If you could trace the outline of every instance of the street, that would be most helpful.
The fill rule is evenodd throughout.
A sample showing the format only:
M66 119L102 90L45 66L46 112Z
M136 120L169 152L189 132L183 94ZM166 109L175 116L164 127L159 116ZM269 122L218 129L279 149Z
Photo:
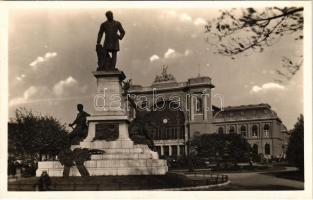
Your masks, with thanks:
M286 167L285 169L265 172L251 172L229 173L225 173L223 174L228 175L228 179L232 182L228 185L220 187L215 187L208 190L226 191L259 190L304 190L304 182L293 180L282 178L275 177L270 173L277 172L285 172L289 171L290 172L298 170L294 167ZM204 178L206 175L210 176L203 171ZM202 173L198 171L197 174Z

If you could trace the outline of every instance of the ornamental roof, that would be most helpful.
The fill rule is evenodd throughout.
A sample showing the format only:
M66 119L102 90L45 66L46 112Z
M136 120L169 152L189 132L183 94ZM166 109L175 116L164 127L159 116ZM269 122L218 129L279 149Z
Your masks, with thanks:
M175 77L171 74L167 72L168 66L165 66L164 64L162 71L163 72L159 75L156 75L155 79L153 83L154 84L156 83L167 82L171 81L176 82L176 81Z
M215 122L219 122L236 121L245 120L264 119L268 119L277 118L280 122L280 120L275 111L270 108L272 107L268 104L260 103L262 104L254 104L235 106L229 106L219 110L220 111L216 111L214 116Z

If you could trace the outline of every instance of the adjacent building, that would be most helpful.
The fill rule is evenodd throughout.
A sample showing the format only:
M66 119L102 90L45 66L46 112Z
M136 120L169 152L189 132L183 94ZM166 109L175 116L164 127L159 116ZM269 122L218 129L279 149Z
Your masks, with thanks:
M255 105L250 105L232 106L226 107L222 110L215 112L214 117L213 123L216 128L216 132L221 134L236 133L240 134L245 137L252 147L256 153L260 153L264 155L265 158L269 158L273 157L278 158L285 157L285 153L288 140L288 135L287 130L275 111L272 110L270 105L266 104L257 104Z

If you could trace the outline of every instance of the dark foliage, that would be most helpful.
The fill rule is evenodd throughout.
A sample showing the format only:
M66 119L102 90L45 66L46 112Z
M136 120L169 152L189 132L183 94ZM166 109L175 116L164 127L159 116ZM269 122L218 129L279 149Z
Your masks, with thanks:
M289 140L287 152L287 160L292 164L298 167L300 171L304 172L304 118L302 114L301 114L296 124L295 124L290 137Z
M55 155L62 149L70 145L68 140L67 133L64 125L54 118L50 116L34 115L32 112L25 109L17 109L15 114L16 114L16 122L15 130L8 134L14 134L14 143L18 152L22 154L34 155L38 153L41 154L46 154Z
M252 150L249 143L239 134L234 133L232 134L205 134L198 136L193 139L191 143L196 148L199 157L207 157L215 161L227 160L231 161L235 164L240 161L249 161L250 157L250 154Z

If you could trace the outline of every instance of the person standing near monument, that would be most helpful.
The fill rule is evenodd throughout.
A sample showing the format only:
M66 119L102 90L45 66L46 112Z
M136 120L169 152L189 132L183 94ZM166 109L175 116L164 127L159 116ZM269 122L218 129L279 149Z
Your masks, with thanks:
M114 20L113 18L113 14L111 11L107 11L105 15L106 15L107 20L103 23L101 24L97 39L97 46L98 60L99 60L103 60L99 63L100 67L99 65L100 69L104 64L105 66L105 62L108 62L106 55L110 52L112 54L111 59L110 69L112 70L115 69L117 57L117 53L119 50L119 40L122 40L125 34L125 32L120 22ZM103 51L100 59L98 51L99 47L103 34L104 32L105 34L105 38L103 46Z

